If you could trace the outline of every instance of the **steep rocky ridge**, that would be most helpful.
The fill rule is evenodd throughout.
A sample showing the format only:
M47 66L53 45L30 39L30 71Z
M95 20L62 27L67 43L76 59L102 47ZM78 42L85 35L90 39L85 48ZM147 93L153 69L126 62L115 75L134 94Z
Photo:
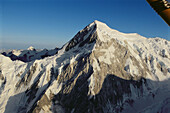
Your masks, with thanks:
M162 106L169 109L167 106L169 106L168 101L163 101L169 98L170 92L169 84L170 72L170 42L164 39L158 38L146 38L134 33L132 34L126 34L110 28L105 24L98 21L94 21L79 32L54 55L43 59L31 61L32 62L22 62L17 60L13 61L10 58L0 55L0 77L5 79L0 79L0 84L2 84L0 88L0 108L1 112L10 113L27 113L44 113L48 112L61 113L65 112L72 113L97 113L129 112L134 113L144 111L144 112L151 111L155 105L156 101L160 103L158 109L155 111L161 111Z

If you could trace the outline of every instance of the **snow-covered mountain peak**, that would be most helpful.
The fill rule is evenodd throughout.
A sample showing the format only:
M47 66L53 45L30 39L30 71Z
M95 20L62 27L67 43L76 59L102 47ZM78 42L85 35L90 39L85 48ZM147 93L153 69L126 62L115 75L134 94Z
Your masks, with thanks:
M100 21L96 20L93 22L93 23L97 25L105 25L108 26L106 24Z
M32 51L36 49L32 46L30 46L27 50L28 50Z
M97 20L96 20L89 25L93 26L91 25L96 25L96 28L98 29L102 29L105 30L103 29L108 30L113 30L115 29L111 29L107 24ZM117 31L116 29L115 31Z
M166 40L158 38L146 38L134 33L125 34L110 28L105 24L98 21L94 21L76 34L72 39L61 48L57 48L50 50L32 51L32 46L31 50L13 51L0 55L0 112L5 113L56 113L94 113L98 112L105 113L115 113L113 112L125 113L129 112L134 113L142 111L145 112L152 110L153 108L157 108L155 112L163 109L170 108L168 103L170 95L170 42Z
M111 28L104 23L101 22L97 20L95 20L95 21L91 23L83 29L76 34L66 45L65 50L67 51L75 47L81 47L85 45L89 45L93 43L94 44L100 45L100 43L113 42L111 41L115 40L120 44L125 46L126 45L125 42L128 42L129 45L133 46L134 42L136 46L137 45L141 45L140 43L142 42L143 44L148 42L149 40L153 40L142 36L136 33L123 33L117 30ZM162 43L164 43L163 41Z
M145 40L146 38L136 33L124 33L117 30L111 28L106 24L97 20L96 20L89 25L88 26L88 27L93 28L94 28L95 25L95 31L96 31L98 36L97 39L98 39L105 42L108 41L110 41L110 39L123 40L121 41L127 40L131 40L129 41L136 40ZM93 33L95 33L94 31Z
M96 40L101 40L99 41L104 42L108 41L113 38L117 38L114 36L123 35L119 31L112 29L106 25L106 24L96 20L95 21L86 26L85 28L80 31L66 44L68 46L64 49L67 51L71 49L72 48L77 47L81 47L85 45L89 45L90 44L99 42Z

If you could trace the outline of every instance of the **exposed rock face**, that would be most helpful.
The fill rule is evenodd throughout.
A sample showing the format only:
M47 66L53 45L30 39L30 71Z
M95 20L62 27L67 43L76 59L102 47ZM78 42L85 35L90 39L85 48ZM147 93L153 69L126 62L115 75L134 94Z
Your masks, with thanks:
M161 38L149 39L145 38L137 34L125 34L115 30L111 29L105 24L98 21L95 21L76 34L76 36L62 47L58 51L56 55L39 60L25 63L20 61L13 61L7 57L0 55L0 83L5 85L0 85L0 111L7 113L48 113L52 112L57 113L103 113L126 112L134 113L139 112L145 112L155 110L154 112L159 112L163 107L162 113L169 109L168 99L170 94L170 84L169 80L170 76L170 42ZM154 108L154 104L159 102L160 103L156 110Z

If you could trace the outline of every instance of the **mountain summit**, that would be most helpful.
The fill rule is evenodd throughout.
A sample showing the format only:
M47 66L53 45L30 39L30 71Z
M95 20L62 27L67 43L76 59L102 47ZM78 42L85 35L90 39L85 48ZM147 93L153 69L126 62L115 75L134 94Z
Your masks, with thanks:
M153 112L160 112L165 113L170 111L170 95L170 80L169 82L170 74L170 42L164 39L158 38L146 38L135 33L126 34L110 28L105 24L98 21L94 21L76 34L73 38L60 49L55 49L51 51L43 50L43 53L34 51L30 52L30 50L20 51L20 54L26 54L27 57L29 53L35 52L31 59L25 61L18 59L11 59L10 55L0 55L0 111L3 113L57 113L115 113L113 112L126 113L128 112L133 113L140 112L144 113Z
M31 50L32 51L36 49L32 46L31 46L26 50Z
M92 43L94 41L100 40L102 42L108 42L112 40L113 39L124 41L124 40L133 41L133 40L136 41L145 40L146 38L139 35L140 34L134 33L130 33L128 34L122 33L116 30L109 28L106 24L96 20L87 26L82 30L77 33L69 42L67 48L66 46L66 51L67 51L72 48L78 45L79 45L79 47L83 46L83 45Z

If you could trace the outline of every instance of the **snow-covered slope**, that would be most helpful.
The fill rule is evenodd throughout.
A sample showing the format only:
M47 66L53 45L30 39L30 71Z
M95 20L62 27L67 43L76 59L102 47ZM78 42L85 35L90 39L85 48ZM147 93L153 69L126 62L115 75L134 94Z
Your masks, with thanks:
M3 113L32 113L30 112L39 113L48 113L52 112L56 113L98 113L129 112L133 113L140 112L161 112L165 113L169 112L170 84L169 77L170 79L170 42L164 39L158 38L146 38L135 33L130 34L126 34L110 28L105 24L98 21L94 21L76 34L73 38L54 54L43 58L37 58L23 62L18 59L13 61L8 57L0 54L0 111ZM31 49L24 51L35 51L31 46ZM14 55L19 56L24 52L20 53Z

